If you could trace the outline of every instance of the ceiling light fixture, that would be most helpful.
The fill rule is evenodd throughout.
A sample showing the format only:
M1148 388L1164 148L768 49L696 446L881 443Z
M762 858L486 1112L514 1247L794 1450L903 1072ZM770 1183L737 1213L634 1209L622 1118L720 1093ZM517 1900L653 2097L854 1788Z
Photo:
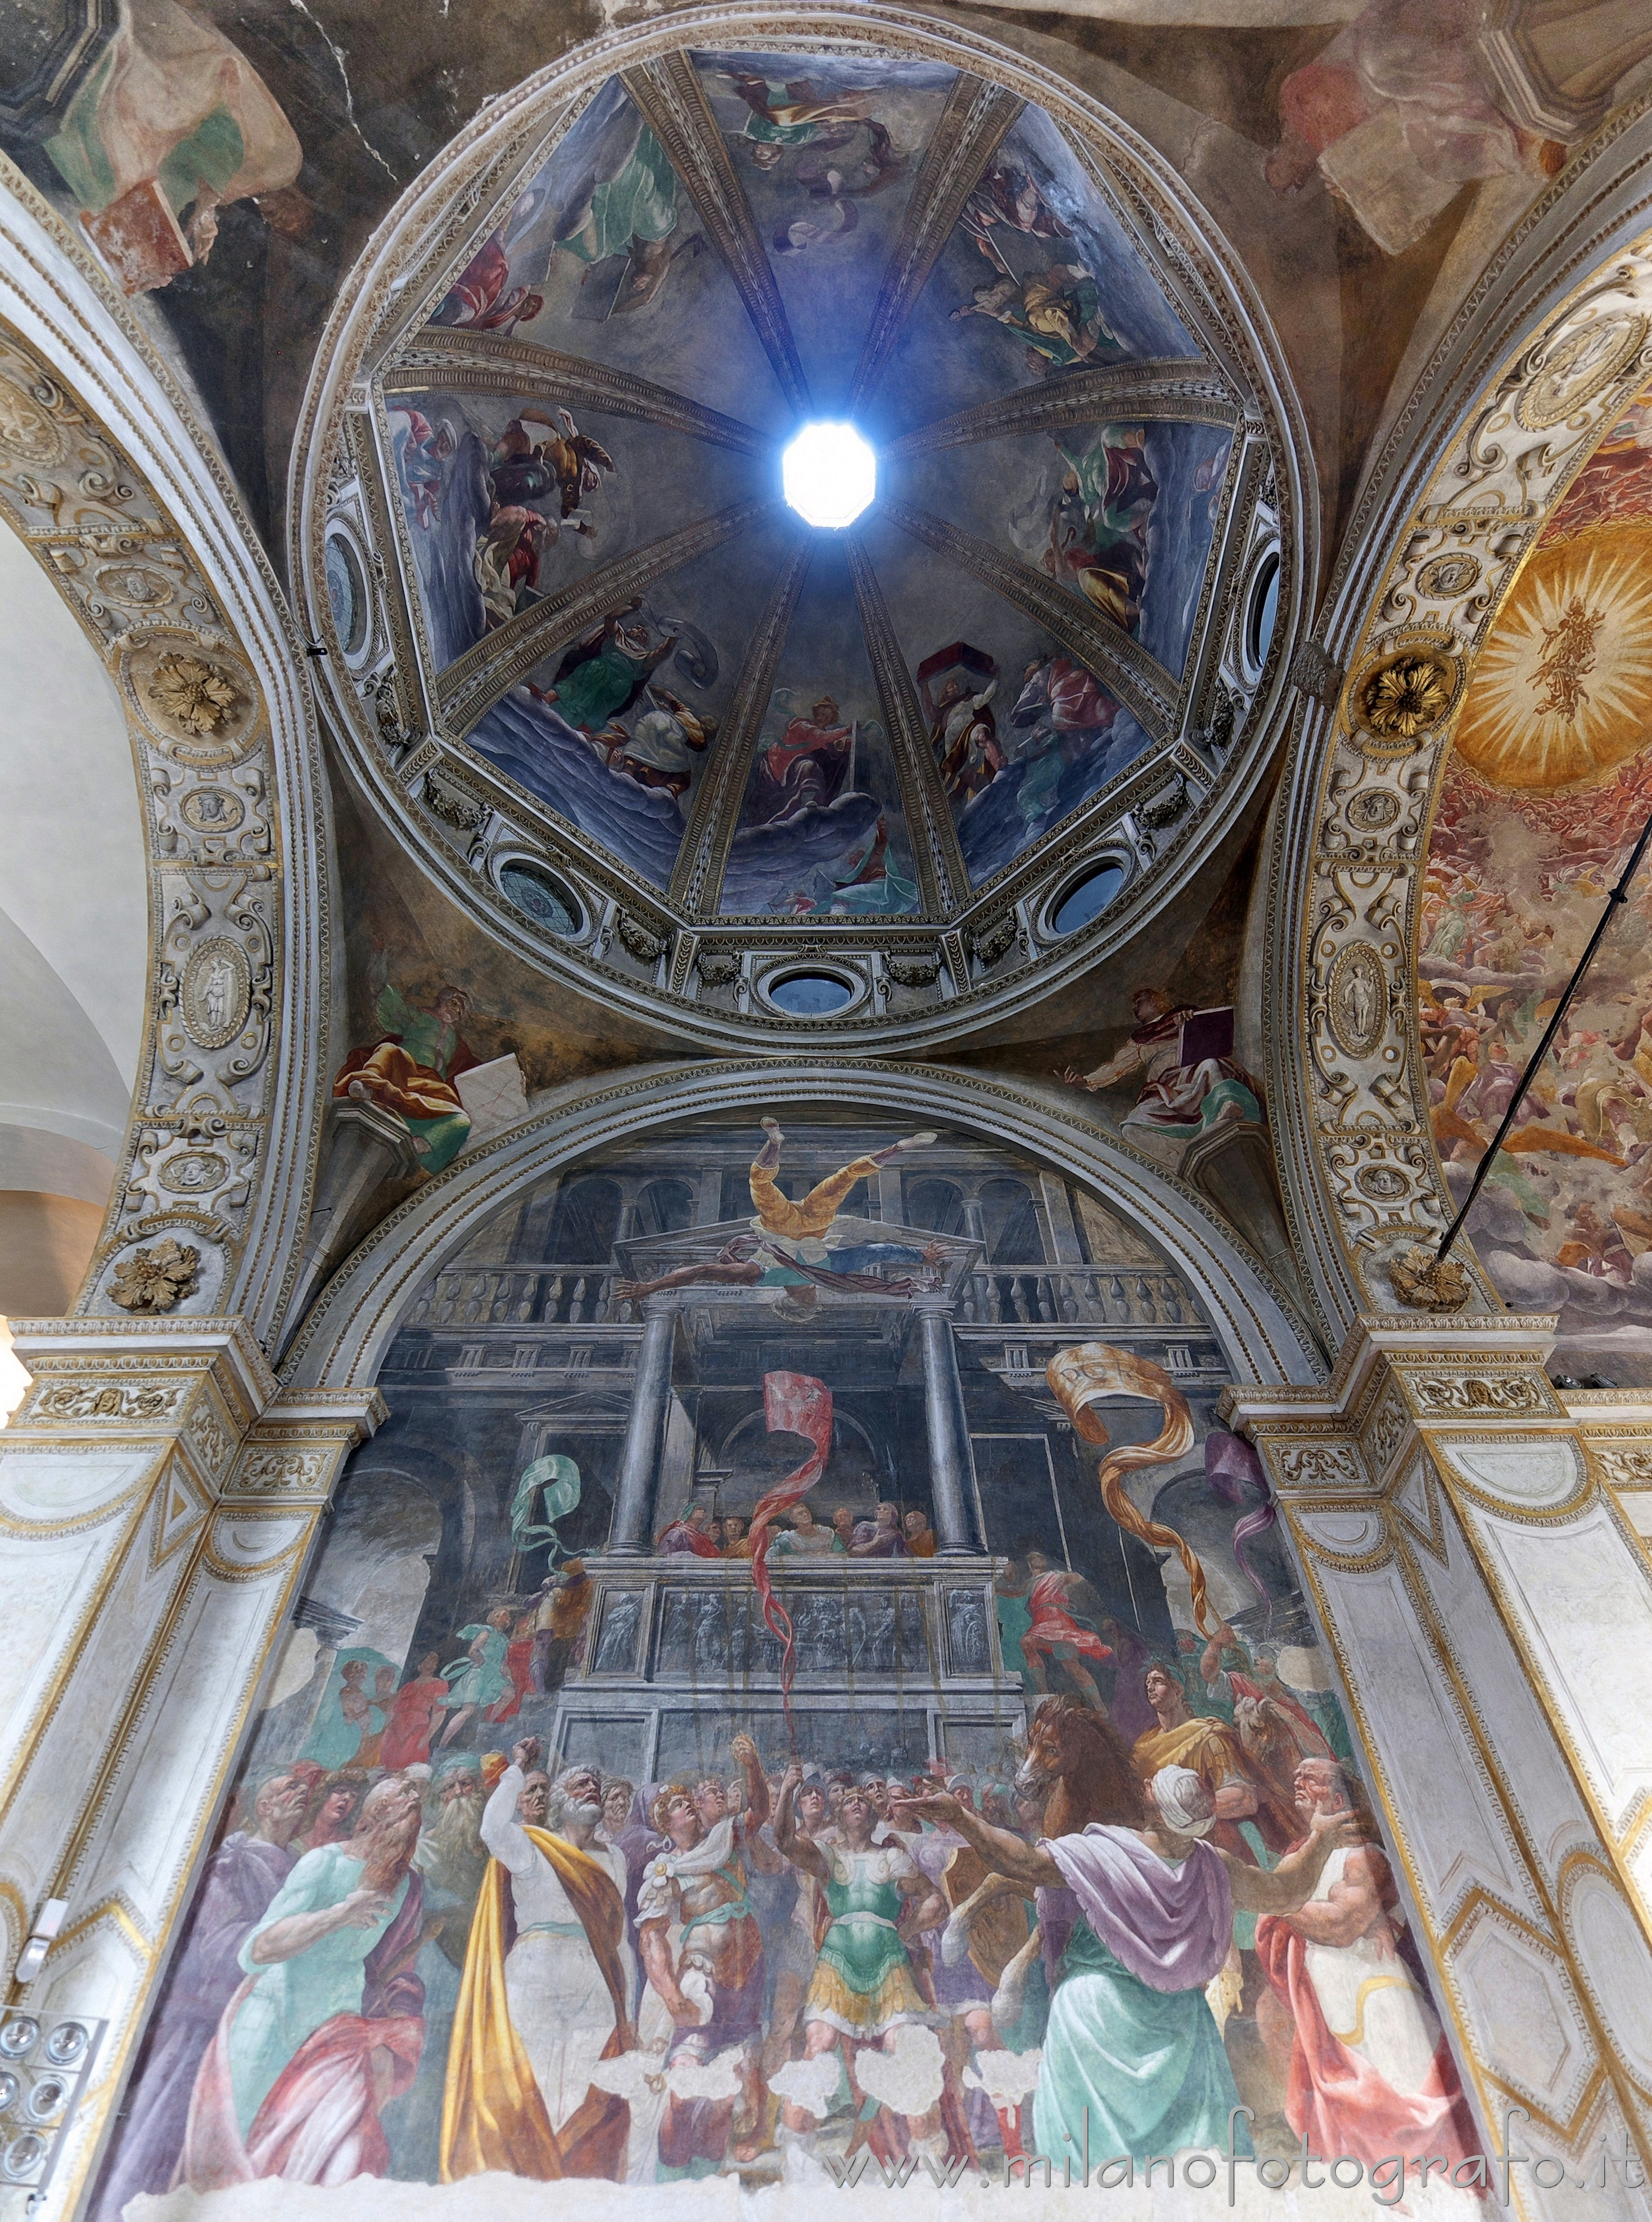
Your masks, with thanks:
M841 529L853 523L873 499L876 490L876 458L873 449L850 423L819 421L804 425L785 449L782 459L783 483L786 501L804 521L816 527Z

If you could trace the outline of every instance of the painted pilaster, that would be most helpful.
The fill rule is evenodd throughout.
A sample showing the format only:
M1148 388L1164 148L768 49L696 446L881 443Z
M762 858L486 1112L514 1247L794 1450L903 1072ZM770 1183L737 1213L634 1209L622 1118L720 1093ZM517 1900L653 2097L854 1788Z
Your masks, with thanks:
M71 2126L41 2218L68 2213L92 2162L170 1945L202 1845L322 1515L346 1454L384 1415L376 1389L282 1394L241 1319L17 1321L16 1344L34 1385L0 1443L0 1604L10 1667L0 1703L0 1908L8 1970L43 1902L66 1899L67 1918L28 1998L41 2009L109 2021L91 2088Z
M1325 1388L1230 1389L1223 1409L1261 1451L1363 1736L1392 1838L1494 2149L1501 2150L1504 2109L1521 2106L1511 2145L1572 2179L1544 2189L1530 2168L1515 2172L1518 2194L1532 2216L1562 2214L1584 2175L1606 2209L1645 2215L1652 2206L1616 2171L1597 2186L1602 2143L1622 2154L1624 2134L1652 2162L1652 2039L1643 2000L1652 1993L1652 1570L1608 1483L1614 1460L1652 1460L1652 1406L1643 1398L1562 1397L1543 1371L1555 1321L1509 1315L1436 1320L1362 1316Z

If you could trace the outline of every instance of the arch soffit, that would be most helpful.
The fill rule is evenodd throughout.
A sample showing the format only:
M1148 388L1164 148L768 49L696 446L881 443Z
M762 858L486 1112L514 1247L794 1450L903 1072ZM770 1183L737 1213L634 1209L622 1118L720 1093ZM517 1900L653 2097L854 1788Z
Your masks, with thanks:
M315 1171L329 996L329 804L302 645L233 485L177 381L103 276L22 176L7 163L0 198L0 356L16 435L0 448L0 502L102 655L122 697L135 751L150 887L145 1026L132 1113L104 1228L76 1309L119 1318L116 1268L169 1240L196 1256L150 1309L181 1314L245 1314L261 1340L273 1339L295 1269Z
M1567 168L1486 271L1392 428L1361 499L1317 630L1311 671L1298 666L1298 703L1269 853L1264 1027L1270 1102L1293 1244L1325 1321L1338 1334L1360 1313L1392 1311L1399 1300L1386 1268L1415 1243L1436 1243L1455 1210L1433 1147L1415 1005L1417 920L1434 810L1470 671L1550 512L1652 367L1652 247L1644 180L1652 150L1652 102L1644 103ZM1433 717L1411 736L1373 730L1366 690L1392 658L1417 654L1437 659L1441 691ZM1464 1241L1472 1310L1504 1309Z
M635 1070L620 1083L582 1083L555 1092L535 1119L462 1160L412 1196L368 1236L322 1291L284 1366L291 1386L339 1388L373 1381L416 1290L492 1215L551 1172L671 1122L747 1108L753 1113L824 1101L913 1123L928 1120L986 1134L1082 1183L1154 1239L1200 1297L1236 1379L1311 1383L1324 1371L1310 1333L1284 1294L1207 1205L1147 1162L1034 1090L941 1067L800 1060L773 1064L742 1063L660 1064Z

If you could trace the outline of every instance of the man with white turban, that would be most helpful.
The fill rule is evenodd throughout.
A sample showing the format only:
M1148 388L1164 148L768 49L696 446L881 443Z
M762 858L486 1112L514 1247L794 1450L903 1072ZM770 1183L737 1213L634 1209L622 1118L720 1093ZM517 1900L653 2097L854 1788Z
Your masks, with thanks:
M1091 2161L1128 2155L1135 2159L1224 2144L1239 2094L1204 1989L1228 1958L1234 1906L1265 1912L1290 1912L1305 1903L1335 1846L1350 1841L1345 1816L1316 1815L1302 1848L1265 1872L1205 1842L1217 1819L1210 1789L1192 1768L1167 1766L1151 1778L1149 1822L1142 1829L1092 1823L1081 1832L1029 1845L1017 1835L990 1825L951 1795L911 1798L908 1810L957 1830L988 1867L1026 1888L1070 1888L1079 1905L1050 2012L1034 2111L1036 2150L1054 2161L1087 2151ZM1242 2120L1236 2125L1235 2150L1250 2150Z

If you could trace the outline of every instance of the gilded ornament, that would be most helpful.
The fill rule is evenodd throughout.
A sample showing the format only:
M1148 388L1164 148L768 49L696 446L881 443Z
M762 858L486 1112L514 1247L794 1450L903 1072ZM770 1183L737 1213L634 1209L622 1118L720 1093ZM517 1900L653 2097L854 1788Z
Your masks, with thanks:
M1648 319L1637 314L1619 311L1563 335L1549 348L1534 380L1517 401L1515 415L1527 430L1549 429L1586 405L1629 367L1648 338Z
M139 1247L115 1268L110 1291L113 1302L134 1314L156 1314L171 1310L195 1288L202 1256L198 1249L168 1238L153 1246Z
M1339 1048L1351 1058L1365 1058L1374 1052L1386 1029L1388 1010L1387 988L1382 963L1375 950L1367 943L1357 942L1341 951L1332 968L1326 995L1327 1021Z
M1389 1263L1389 1277L1397 1298L1409 1308L1432 1310L1458 1310L1467 1302L1472 1290L1467 1269L1455 1259L1439 1259L1430 1247L1418 1243Z
M256 731L260 702L254 681L238 659L219 649L208 647L187 631L146 628L126 634L119 645L119 675L133 708L156 744L175 760L207 768L228 763L242 754Z
M1350 826L1360 832L1378 832L1392 825L1400 814L1401 806L1398 797L1387 789L1374 788L1356 793L1347 802L1345 813Z
M217 935L203 941L192 951L183 973L179 997L182 1018L191 1039L203 1049L222 1048L241 1031L250 1010L251 982L248 962L240 945L228 936Z
M1482 573L1480 560L1464 552L1449 552L1436 556L1420 568L1416 582L1417 592L1427 597L1439 599L1455 598L1469 592L1477 584Z
M237 702L236 688L219 669L195 656L172 652L160 659L144 691L151 708L194 735L213 733Z
M1361 686L1358 710L1365 729L1380 740L1411 743L1440 722L1449 706L1452 691L1450 668L1442 659L1424 653L1405 652L1382 663Z
M237 830L246 819L245 805L238 796L216 786L203 786L187 792L178 807L179 815L191 830L203 835L227 835Z
M1406 1176L1396 1167L1386 1164L1373 1164L1360 1169L1355 1175L1355 1185L1370 1201L1386 1203L1398 1202L1407 1194L1410 1184Z
M227 1159L215 1151L199 1150L181 1152L166 1160L155 1176L160 1188L172 1194L199 1195L216 1189L228 1177L229 1167Z
M26 463L42 465L58 461L64 454L64 443L59 428L34 397L9 377L0 377L0 446Z

